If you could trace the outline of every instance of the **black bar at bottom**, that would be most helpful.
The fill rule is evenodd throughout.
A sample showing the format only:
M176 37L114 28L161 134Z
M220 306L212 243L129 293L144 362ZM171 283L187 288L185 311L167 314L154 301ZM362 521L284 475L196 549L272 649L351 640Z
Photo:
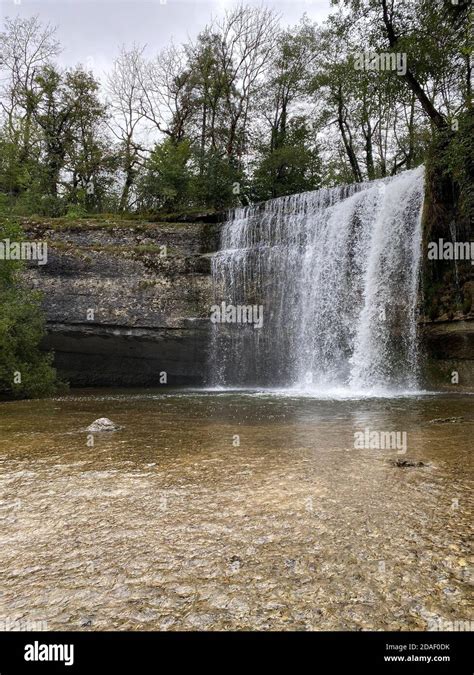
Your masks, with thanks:
M297 633L176 633L105 632L10 632L0 634L0 675L16 675L20 673L110 673L116 672L153 673L175 669L195 669L217 670L221 673L238 668L242 670L260 666L266 673L273 664L281 671L288 664L292 673L304 668L316 673L336 672L391 673L450 673L472 675L472 633L429 632L423 633L339 632Z

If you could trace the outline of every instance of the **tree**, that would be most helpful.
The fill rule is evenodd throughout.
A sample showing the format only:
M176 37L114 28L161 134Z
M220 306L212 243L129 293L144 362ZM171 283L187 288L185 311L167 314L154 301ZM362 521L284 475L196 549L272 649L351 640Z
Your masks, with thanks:
M278 18L273 11L265 8L249 8L242 4L231 10L226 12L223 19L212 27L218 36L218 52L219 64L225 78L224 103L228 129L226 147L227 156L240 162L247 150L248 131L255 95L263 84L263 76L267 72L271 62L270 58L275 44L275 38L278 34Z
M114 155L110 152L106 126L107 114L106 107L99 99L99 84L93 76L80 68L66 72L63 77L65 88L65 109L69 107L71 114L68 124L70 138L66 146L65 170L70 179L64 181L64 193L68 202L81 205L88 211L101 210L110 181L109 173L115 168L116 162Z
M178 208L185 208L189 206L189 189L191 177L190 163L192 154L190 143L187 139L177 143L169 138L156 145L145 165L144 174L139 186L139 205L146 210L157 210L161 209L172 211Z
M194 173L190 186L190 191L193 207L206 207L217 210L223 210L240 204L248 182L242 168L236 160L228 157L226 153L211 147L203 156L200 151L195 152L196 156L195 165L202 162L203 169Z
M357 139L352 116L354 89L353 77L355 72L347 52L346 37L340 35L337 27L330 27L320 34L317 63L317 68L313 75L309 87L309 91L322 97L323 103L319 123L325 126L336 124L342 141L345 154L349 164L353 182L359 182L363 180L363 173L360 165Z
M35 97L35 105L33 109L33 117L41 132L42 157L44 164L42 187L43 194L55 198L59 197L59 187L63 188L62 194L77 203L79 189L85 196L86 206L91 209L96 202L99 194L98 179L103 168L106 142L100 135L105 117L105 109L98 99L98 84L91 74L85 72L80 68L62 73L49 65L36 77L39 89ZM67 180L61 175L66 170L73 181Z
M73 212L119 209L203 207L224 208L244 202L250 196L262 198L339 182L357 182L391 175L422 162L437 130L452 135L472 106L472 49L469 30L469 0L380 0L331 0L337 9L320 28L304 17L296 27L282 30L272 10L238 5L205 26L196 39L182 46L171 45L148 61L143 46L122 47L107 80L107 102L104 106L98 81L80 68L64 72L53 63L59 49L53 28L41 25L37 18L7 20L4 32L0 34L0 186L1 200L21 212L63 215L70 206ZM356 55L366 52L379 54L390 51L407 57L407 71L355 68Z
M333 4L348 6L351 12L349 20L352 25L356 23L371 26L378 39L377 43L380 51L386 51L387 47L393 52L405 53L408 57L408 66L401 76L419 103L423 111L435 128L442 129L447 128L446 103L440 93L446 86L448 73L466 73L448 77L452 84L455 79L458 91L462 88L469 99L471 89L470 80L471 68L469 42L469 23L468 16L470 0L459 0L457 8L453 9L453 3L449 0L332 0Z
M215 158L226 149L225 101L227 96L228 79L221 65L219 56L220 44L220 37L208 27L198 37L195 43L188 46L186 51L191 75L192 97L192 113L188 131L195 143L199 148L199 170L202 177L206 170L206 156Z
M20 122L16 127L12 128L5 124L0 134L0 192L9 197L10 203L26 190L31 183L32 172L34 173L36 164L33 160L31 148L28 154L28 161L22 155L22 148L23 136Z
M49 25L42 26L37 16L26 19L18 17L14 19L5 18L5 29L0 35L0 69L2 85L0 95L0 107L6 116L9 133L14 134L18 127L16 122L21 121L22 138L20 145L23 160L27 159L31 137L31 124L37 84L37 77L39 73L60 51L59 43L55 36L57 30Z
M119 208L122 212L130 207L130 195L134 186L139 166L142 162L144 149L137 139L137 131L145 116L144 93L142 87L144 64L143 54L144 48L134 45L127 51L123 45L114 63L113 68L107 79L107 90L109 107L112 114L110 127L119 142L120 166L125 176L120 199Z
M273 149L264 148L260 159L256 165L253 181L253 194L255 199L259 201L316 189L321 186L321 161L319 155L314 132L307 118L303 117L298 117L290 120L285 130L285 138Z
M314 60L317 58L317 48L318 34L314 26L304 17L299 26L282 32L274 38L276 46L272 54L272 59L269 69L270 75L261 97L261 108L263 117L270 128L270 152L286 145L288 124L294 106L300 107L306 103L309 104L307 93L307 86Z
M186 125L192 113L192 100L191 75L187 67L185 50L176 47L172 45L159 53L154 60L148 63L139 71L141 91L137 111L146 120L151 124L155 131L170 138L173 142L178 143L183 140L186 134Z
M44 319L40 306L40 295L23 285L21 277L22 262L0 259L0 395L9 398L34 397L53 394L57 387L56 373L51 365L53 356L40 352L39 344L44 334ZM21 242L21 230L11 221L5 220L0 223L0 240L9 239L13 242Z

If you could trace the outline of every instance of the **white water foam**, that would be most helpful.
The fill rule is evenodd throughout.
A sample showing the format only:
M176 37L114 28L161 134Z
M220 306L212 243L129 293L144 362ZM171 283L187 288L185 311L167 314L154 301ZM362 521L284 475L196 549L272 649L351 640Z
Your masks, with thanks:
M282 387L320 395L345 392L369 395L413 391L418 388L417 306L421 244L421 218L424 190L424 170L420 167L391 178L279 198L259 205L234 210L222 231L220 249L212 261L215 302L236 305L263 305L263 326L260 330L251 325L218 323L214 325L210 365L210 385L233 387Z

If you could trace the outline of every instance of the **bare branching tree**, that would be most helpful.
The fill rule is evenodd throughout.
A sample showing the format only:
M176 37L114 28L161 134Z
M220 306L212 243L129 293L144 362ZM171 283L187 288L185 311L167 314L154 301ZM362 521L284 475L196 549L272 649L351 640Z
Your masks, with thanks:
M5 29L0 35L0 106L7 119L8 127L13 130L15 117L25 119L25 143L29 142L29 127L34 101L36 77L43 67L52 61L60 52L60 46L56 36L56 28L49 25L43 26L37 16L25 19L18 17L5 19Z
M273 11L266 8L251 8L241 5L227 12L222 20L215 23L212 29L218 36L220 64L226 80L225 100L228 125L227 154L240 159L246 150L249 119L254 101L254 95L262 84L265 71L270 67L272 51L275 47L275 38L279 31L279 16Z
M186 124L191 115L191 75L187 67L187 62L185 50L172 45L160 52L154 60L146 64L141 73L142 97L140 111L144 118L154 126L158 132L167 136L174 142L178 142L183 139L186 129Z
M137 140L137 134L139 126L145 115L144 110L145 93L143 89L143 77L145 66L143 55L144 48L134 44L129 50L122 46L118 56L114 61L113 68L107 79L107 96L109 108L111 115L110 129L119 142L121 164L125 177L119 204L120 210L126 210L129 206L130 194L133 187L138 166L143 159L143 154L145 150Z

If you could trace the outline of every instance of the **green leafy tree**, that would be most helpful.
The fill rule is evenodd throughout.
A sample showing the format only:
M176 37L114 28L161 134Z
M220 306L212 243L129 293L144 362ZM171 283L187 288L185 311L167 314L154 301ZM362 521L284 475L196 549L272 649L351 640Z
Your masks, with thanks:
M113 153L109 151L105 126L106 109L99 99L99 84L92 74L78 68L63 75L65 87L65 104L71 111L71 117L69 121L69 138L66 142L66 155L64 169L69 180L65 180L65 196L68 203L78 204L89 212L100 211L111 182L111 173L117 163Z
M229 208L240 204L245 195L246 187L248 182L239 162L231 158L227 154L216 149L210 149L202 155L200 150L196 152L196 161L200 166L200 170L195 173L191 181L190 192L193 205L199 207L206 207L217 210Z
M161 143L156 145L145 165L145 171L139 186L139 199L141 207L147 210L168 210L172 211L179 208L187 208L190 204L191 159L192 155L191 145L189 141L185 140L177 143L170 139L166 139Z
M41 132L42 150L44 162L42 193L56 199L60 196L60 186L64 184L63 194L73 202L77 202L80 196L88 209L93 210L99 196L98 180L104 167L106 141L100 133L105 116L105 109L98 99L98 84L91 74L85 72L79 68L62 74L51 65L43 69L37 80L39 86L34 111L34 118ZM65 170L68 174L63 176Z
M45 396L54 393L57 387L56 373L52 366L52 356L39 351L39 344L45 333L44 318L40 305L40 295L24 286L21 276L22 262L0 259L0 395L9 398L21 398ZM9 221L2 221L0 225L0 241L7 239L18 243L22 239L19 227Z
M299 117L291 120L287 125L284 141L279 143L274 149L265 149L255 169L253 185L253 196L257 201L317 189L321 184L321 162L313 131L306 117Z
M0 192L9 197L11 201L23 192L29 186L31 175L31 163L21 159L21 137L19 130L9 129L5 126L0 136Z

